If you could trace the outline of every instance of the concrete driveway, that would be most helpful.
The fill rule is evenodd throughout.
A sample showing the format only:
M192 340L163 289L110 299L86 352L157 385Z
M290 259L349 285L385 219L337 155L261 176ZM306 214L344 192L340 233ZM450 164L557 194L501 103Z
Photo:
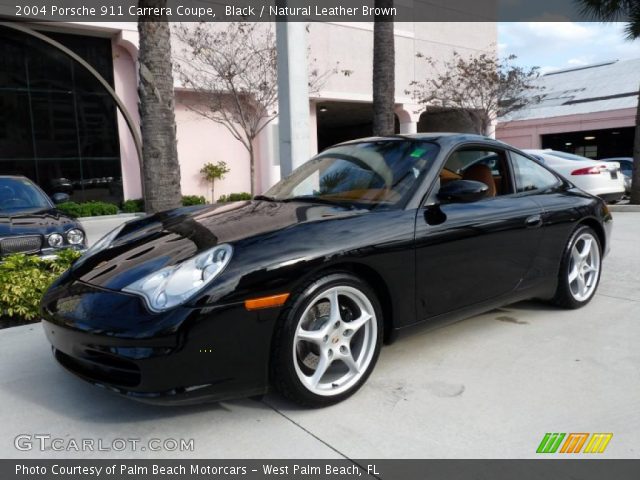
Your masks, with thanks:
M79 220L87 235L88 246L92 245L109 232L125 222L133 219L142 214L122 214L118 215L99 217L88 217L79 219Z
M640 213L616 213L613 251L607 259L599 292L588 307L575 311L563 311L533 302L520 303L434 331L422 333L384 348L374 373L359 393L338 406L317 410L301 409L272 394L260 401L251 399L193 407L155 407L135 403L91 386L64 372L53 360L39 324L0 331L0 457L7 458L112 458L190 458L535 458L535 450L546 432L614 432L603 458L638 458L640 454L640 314ZM125 450L121 452L19 451L13 447L17 434L44 434L63 439L103 439L109 446L114 438L139 438L143 443L151 438L194 439L194 451L178 453Z

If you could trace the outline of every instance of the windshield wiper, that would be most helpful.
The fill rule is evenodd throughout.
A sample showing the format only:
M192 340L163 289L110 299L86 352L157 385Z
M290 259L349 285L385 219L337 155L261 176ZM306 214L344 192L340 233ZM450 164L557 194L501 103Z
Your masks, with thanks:
M255 200L260 200L264 201L275 202L280 201L280 200L270 196L262 195L257 195L252 198Z
M349 207L353 208L353 205L343 202L337 200L329 199L324 197L312 195L302 195L298 196L290 197L280 200L286 202L301 202L320 203L330 205L345 207Z

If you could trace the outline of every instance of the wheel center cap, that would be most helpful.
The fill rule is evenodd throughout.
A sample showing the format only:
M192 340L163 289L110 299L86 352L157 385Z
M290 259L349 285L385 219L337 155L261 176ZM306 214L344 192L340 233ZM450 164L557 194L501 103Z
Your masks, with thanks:
M340 340L338 336L334 337L333 336L332 342L333 344L337 344Z

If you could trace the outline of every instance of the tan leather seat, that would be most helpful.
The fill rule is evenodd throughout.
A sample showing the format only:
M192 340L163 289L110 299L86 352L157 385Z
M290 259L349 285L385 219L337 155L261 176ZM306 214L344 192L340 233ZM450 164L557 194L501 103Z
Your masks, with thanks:
M496 197L496 188L492 173L489 167L485 165L481 164L477 164L470 167L464 171L462 178L464 180L469 180L478 181L486 184L488 188L487 197Z

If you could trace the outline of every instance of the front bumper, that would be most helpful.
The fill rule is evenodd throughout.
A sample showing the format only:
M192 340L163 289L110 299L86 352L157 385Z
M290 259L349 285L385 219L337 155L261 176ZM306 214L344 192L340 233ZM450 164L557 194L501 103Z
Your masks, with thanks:
M62 250L69 249L73 250L81 254L83 254L87 249L86 245L82 244L83 245L77 245L67 246L59 248L55 248L51 247L43 248L36 254L39 257L44 260L54 260L59 257L57 256Z
M58 362L68 370L87 381L136 400L161 404L190 404L263 394L268 390L268 369L273 329L277 314L277 309L254 312L245 311L243 304L198 308L181 307L162 314L154 314L146 310L143 303L138 297L101 289L76 281L65 287L58 286L48 293L43 304L43 327Z
M598 197L608 203L611 202L616 202L622 200L624 197L625 192L621 190L621 192L608 193L604 194L599 194Z

